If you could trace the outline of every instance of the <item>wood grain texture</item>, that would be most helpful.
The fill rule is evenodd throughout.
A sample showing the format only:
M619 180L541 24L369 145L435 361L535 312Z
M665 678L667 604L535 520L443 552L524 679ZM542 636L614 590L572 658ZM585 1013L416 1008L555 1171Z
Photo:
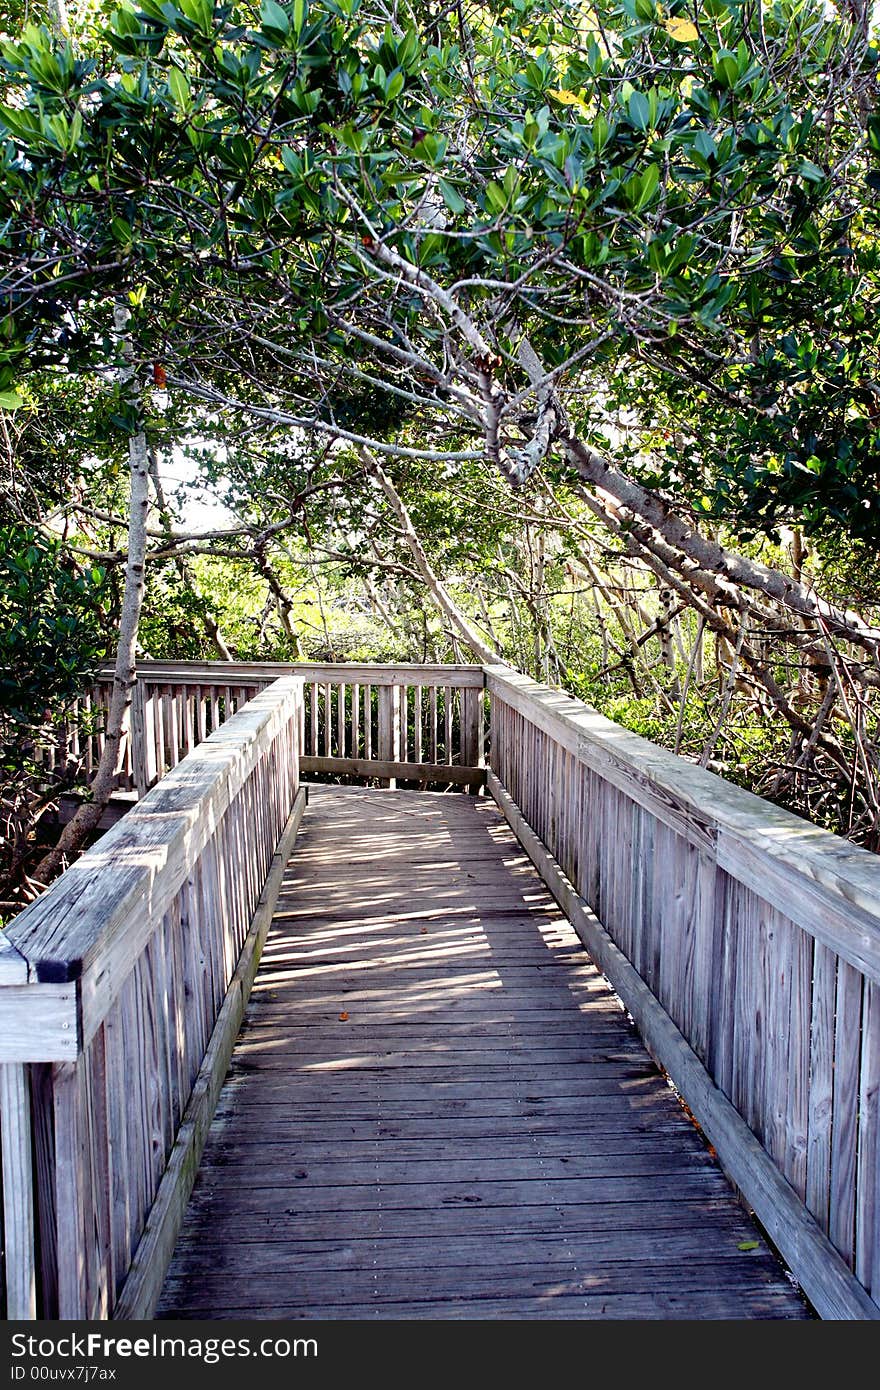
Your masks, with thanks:
M748 1200L822 1317L877 1320L880 1309L850 1272L843 1259L782 1176L739 1111L721 1091L653 993L561 870L493 773L489 773L488 787L534 863L591 954L612 982L635 1021L651 1053L666 1070L716 1150L725 1169ZM760 1028L748 1036L744 1022L742 1038L748 1041L747 1063L755 1083L739 1097L743 1110L753 1107L762 1076L763 1034ZM760 968L748 994L739 989L745 1001L742 1018L759 1017L763 1008L764 987ZM841 1145L841 1171L850 1159L849 1142ZM751 940L756 958L758 953L753 932Z
M170 662L144 660L137 663L138 676L155 683L204 684L210 681L224 680L245 686L264 686L281 677L299 676L306 682L317 680L356 682L367 681L377 686L406 684L432 686L449 680L458 687L484 689L485 683L483 667L472 664L439 665L407 663L364 664L360 663L255 662L193 661ZM106 681L112 678L112 672L101 670L99 680Z
M758 797L624 729L564 692L549 689L506 667L486 667L489 694L507 705L531 730L573 754L607 784L617 788L682 837L713 854L721 868L744 883L875 981L880 983L880 863L877 856ZM539 836L544 834L539 817L516 795L509 764L493 765ZM530 776L535 779L541 757L529 758Z
M281 892L243 1028L158 1309L159 1317L545 1317L642 1316L804 1317L807 1313L640 1043L622 1010L490 801L432 793L322 787L310 789L310 805Z
M485 769L480 767L421 763L390 760L305 756L300 761L301 771L305 774L330 774L352 776L364 779L396 779L437 784L454 783L477 787L485 783Z
M36 1316L36 1257L30 1084L26 1068L21 1065L6 1063L0 1066L0 1137L2 1141L2 1180L3 1242L6 1291L6 1318L10 1320L33 1320Z
M255 911L241 955L202 1062L162 1180L113 1314L116 1319L148 1320L153 1315L175 1245L219 1095L260 960L282 880L302 818L306 793L301 789L296 798Z
M91 850L86 852L45 894L17 917L9 929L9 940L28 959L31 978L62 981L79 979L86 1038L94 1031L211 833L295 708L296 682L281 682L207 739Z

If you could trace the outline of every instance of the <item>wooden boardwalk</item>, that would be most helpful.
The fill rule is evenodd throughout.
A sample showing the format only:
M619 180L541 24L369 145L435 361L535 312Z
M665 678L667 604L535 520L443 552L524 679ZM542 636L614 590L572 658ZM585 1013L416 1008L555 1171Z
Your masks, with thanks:
M809 1312L737 1201L715 1162L490 800L466 796L344 788L315 788L285 878L271 932L158 1311L157 1317L328 1319L471 1318L802 1318Z

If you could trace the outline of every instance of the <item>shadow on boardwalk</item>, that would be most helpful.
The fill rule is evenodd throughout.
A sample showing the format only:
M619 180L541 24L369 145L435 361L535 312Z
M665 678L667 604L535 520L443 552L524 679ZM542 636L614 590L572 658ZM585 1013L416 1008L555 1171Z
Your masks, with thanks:
M801 1318L809 1311L752 1224L564 917L560 914L491 801L462 795L314 787L157 1315L190 1318Z

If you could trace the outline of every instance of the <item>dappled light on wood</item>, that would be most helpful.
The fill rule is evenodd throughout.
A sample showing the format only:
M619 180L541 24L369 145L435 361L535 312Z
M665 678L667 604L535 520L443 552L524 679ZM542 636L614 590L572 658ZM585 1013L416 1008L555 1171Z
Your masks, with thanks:
M748 1228L702 1145L566 921L514 847L511 834L489 801L411 793L313 787L309 815L279 901L252 1000L160 1306L160 1316L232 1315L245 1307L263 1317L479 1317L500 1306L512 1317L658 1315L670 1307L702 1315L706 1299L729 1316L798 1316L803 1310L765 1255L753 1266L736 1257ZM216 1268L217 1250L244 1241L245 1265ZM699 1275L673 1254L672 1230L700 1257ZM266 1279L258 1291L239 1274L258 1253ZM468 900L468 925L458 924L462 896ZM635 1292L649 1268L652 1292Z
M337 780L296 790L301 749L312 738L299 670L238 673L258 689L240 708L224 693L215 730L197 716L213 673L203 668L154 691L152 724L140 722L133 766L152 747L157 781L128 814L3 935L0 962L3 1162L9 1306L34 1313L39 1257L41 1309L151 1316L157 1307L189 1316L470 1317L803 1317L808 1310L734 1202L722 1169L737 1183L821 1316L877 1317L874 1270L878 939L877 859L609 722L587 707L501 665L422 675L469 697L467 764L423 765L409 736L390 761L369 750L374 786L349 786L363 760L328 753ZM89 1149L34 1170L25 1162L51 1115L57 1138L69 1144L73 1112L89 1133ZM419 683L411 668L362 668L393 712ZM349 686L344 669L305 667L306 686ZM80 1205L62 1209L47 1200L45 1183L70 1182ZM100 1176L121 1152L133 1167L112 1191ZM93 1262L79 1262L93 1220L100 1237ZM47 1221L57 1244L35 1240Z

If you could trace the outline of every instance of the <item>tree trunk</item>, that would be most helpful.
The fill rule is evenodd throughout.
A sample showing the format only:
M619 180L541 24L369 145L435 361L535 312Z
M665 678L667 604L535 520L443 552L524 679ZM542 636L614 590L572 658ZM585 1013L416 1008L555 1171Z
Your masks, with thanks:
M114 317L117 335L123 346L125 363L119 374L140 427L129 439L130 491L127 558L112 690L103 750L90 789L91 799L82 805L64 828L58 842L42 859L31 877L37 883L46 884L79 849L90 832L95 829L115 787L123 759L132 691L136 681L136 645L145 584L145 567L149 494L149 457L146 437L142 424L142 403L135 373L127 307L119 304Z
M730 585L745 587L762 593L791 612L825 624L834 634L858 645L875 657L880 653L880 630L867 625L858 613L840 609L822 599L795 578L725 548L704 536L677 514L667 502L620 472L585 443L570 436L560 441L570 462L585 481L609 495L636 517L653 528L666 543L681 552L689 561Z
M70 31L69 15L67 9L66 0L47 0L47 10L51 28L60 35L68 35Z
M291 617L292 604L277 575L263 552L259 551L254 554L254 561L260 575L264 579L275 602L276 609L282 629L293 647L294 661L303 661L305 657L300 638L293 625Z

